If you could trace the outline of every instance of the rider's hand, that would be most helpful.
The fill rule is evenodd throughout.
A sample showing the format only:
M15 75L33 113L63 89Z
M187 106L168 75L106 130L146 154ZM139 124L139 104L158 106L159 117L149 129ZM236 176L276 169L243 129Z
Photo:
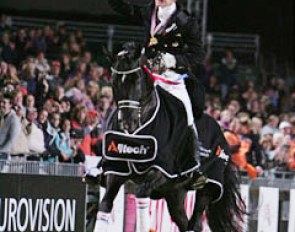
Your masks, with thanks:
M170 53L163 53L161 54L162 56L162 60L164 64L165 67L169 69L170 68L176 68L176 60L175 56Z

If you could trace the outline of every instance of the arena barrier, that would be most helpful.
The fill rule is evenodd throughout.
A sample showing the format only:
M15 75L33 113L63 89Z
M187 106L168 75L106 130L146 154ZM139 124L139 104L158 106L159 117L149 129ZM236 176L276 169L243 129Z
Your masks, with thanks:
M274 187L276 182L282 182L282 180L277 180L269 181L273 178L267 177L269 178L260 178L256 181L251 181L244 177L242 182L247 184L241 184L241 194L246 204L247 210L250 214L249 216L245 216L244 222L240 221L239 223L243 226L243 232L284 232L295 232L295 188L294 184L288 185L288 181L285 179L285 188ZM110 224L111 232L135 232L136 220L136 215L135 196L131 193L130 186L126 185L125 189L121 189L120 193L115 201L112 217ZM151 229L157 232L178 232L176 225L171 221L165 200L152 200L150 204ZM189 192L185 201L185 207L189 218L192 214L195 197L194 191ZM203 215L203 232L211 232L207 224L206 215ZM124 227L119 226L117 225L124 225ZM291 190L287 188L291 186ZM121 210L123 206L125 210ZM115 220L121 220L119 222Z
M0 175L0 232L6 232L10 231L17 232L63 232L67 231L76 232L85 232L85 213L86 191L86 185L82 180L81 176L75 176L75 171L78 167L74 165L70 168L70 165L52 165L53 169L48 169L39 163L15 163L11 164L6 162L2 167ZM27 171L36 174L23 174ZM52 175L45 174L46 169ZM69 176L61 175L67 172Z
M89 184L86 198L86 186L81 177L85 170L84 166L71 164L64 164L40 162L14 162L0 161L0 232L15 231L19 232L42 231L48 232L65 231L85 232L85 205L91 201L90 188ZM241 194L246 203L250 215L245 217L246 223L243 224L244 231L251 232L295 232L295 173L267 172L265 176L254 181L249 180L246 176L241 176ZM134 187L132 183L127 183L120 191L115 202L110 224L110 232L134 232L136 221ZM158 232L178 232L177 228L171 220L164 200L150 201L151 228ZM194 192L189 192L185 204L188 216L192 214L194 202ZM97 185L97 191L92 195L98 198L91 203L97 207L104 190ZM91 218L95 221L97 209L87 212L87 218ZM203 216L204 231L210 231L206 223L206 215ZM87 232L93 231L89 226Z

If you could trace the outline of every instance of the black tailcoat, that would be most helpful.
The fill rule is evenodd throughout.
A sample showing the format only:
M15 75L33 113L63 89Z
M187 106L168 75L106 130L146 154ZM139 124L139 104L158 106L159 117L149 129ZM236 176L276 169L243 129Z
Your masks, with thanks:
M165 25L164 29L154 35L158 42L154 45L150 45L150 40L151 36L150 32L153 13L155 6L154 1L151 1L147 6L143 7L128 4L123 0L109 0L109 5L116 6L116 10L125 15L131 15L142 21L144 26L144 33L145 53L148 58L152 58L159 52L167 52L173 54L176 58L176 71L182 73L189 73L190 78L187 78L185 81L192 104L195 118L199 118L204 109L205 99L205 93L204 88L198 79L199 70L203 68L202 64L204 57L204 53L201 40L197 19L191 16L177 4L177 9Z

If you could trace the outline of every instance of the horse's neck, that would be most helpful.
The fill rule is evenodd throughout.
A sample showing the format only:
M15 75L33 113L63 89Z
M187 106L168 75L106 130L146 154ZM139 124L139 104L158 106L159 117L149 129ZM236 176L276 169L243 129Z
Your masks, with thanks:
M155 91L152 91L150 95L148 96L147 101L143 104L142 109L141 117L142 119L142 123L144 123L150 119L154 113L156 109L157 103L157 99Z

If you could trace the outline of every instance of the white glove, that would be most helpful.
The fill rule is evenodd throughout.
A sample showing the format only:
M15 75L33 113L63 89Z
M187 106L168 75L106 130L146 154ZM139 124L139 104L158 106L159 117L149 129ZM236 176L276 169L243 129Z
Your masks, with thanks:
M169 69L170 68L176 68L176 60L175 56L169 53L163 53L161 54L162 56L162 60L164 64L165 67Z

